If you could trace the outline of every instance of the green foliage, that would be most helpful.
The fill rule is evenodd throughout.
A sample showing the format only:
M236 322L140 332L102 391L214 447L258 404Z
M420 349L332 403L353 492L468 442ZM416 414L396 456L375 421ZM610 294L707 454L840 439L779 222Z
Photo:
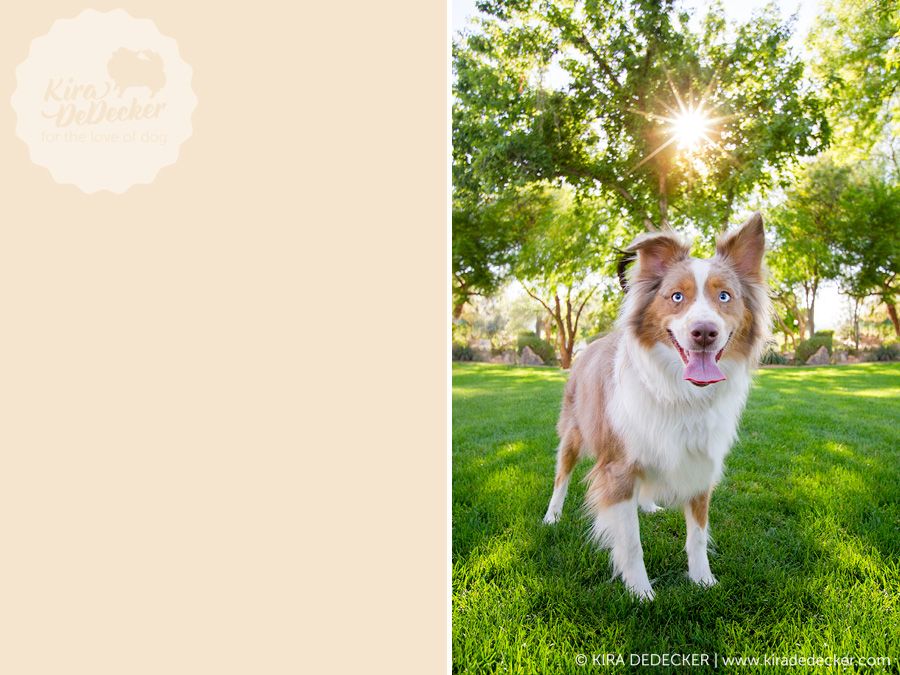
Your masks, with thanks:
M499 198L480 203L472 196L466 201L458 197L454 200L454 209L452 214L451 245L454 315L459 316L463 304L473 295L487 297L495 293L508 278L522 240L545 209L546 203L535 193L508 192Z
M521 192L523 199L529 198L531 219L527 237L523 237L513 268L516 278L539 287L545 295L554 295L559 287L582 291L592 286L588 277L604 269L611 255L611 249L631 236L620 224L602 199L580 197L570 189L551 188L543 185Z
M828 329L830 330L819 330L814 333L814 337L823 337L828 338L833 340L834 335L836 330Z
M606 336L609 332L604 332L600 333L597 333L586 338L585 343L590 344L599 339Z
M814 304L818 288L823 282L837 278L841 271L841 260L835 245L838 230L846 217L844 194L851 179L851 169L838 165L829 154L805 167L794 184L786 193L784 201L770 212L769 222L774 234L774 245L767 259L774 278L776 296L785 307L801 299L805 305L807 325L814 329Z
M897 122L900 109L897 93L900 88L900 56L900 4L895 0L827 0L820 9L809 40L814 56L813 69L830 98L831 114L843 149L861 157L866 156L875 142L881 138L883 129Z
M451 357L453 361L457 361L470 362L475 360L475 351L467 344L453 341L452 346L452 350Z
M829 132L823 103L804 82L803 62L787 49L792 27L779 19L777 7L771 6L742 26L728 26L721 6L712 6L696 33L688 25L690 17L677 11L672 1L611 0L546 3L535 0L492 0L478 4L483 14L475 31L458 37L453 44L453 188L492 196L515 185L563 180L585 192L598 191L632 223L694 225L707 234L720 230L729 220L734 204L758 188L770 186L774 177L800 157L817 153L827 141ZM677 117L699 107L707 119L705 139L692 145L678 136ZM564 70L566 82L550 85L546 74L551 64Z
M886 342L866 354L866 361L881 362L900 361L900 345L896 342Z
M833 341L831 337L819 336L802 341L798 346L794 358L795 363L799 365L805 364L808 358L814 354L823 346L825 346L830 356L833 348Z
M788 358L771 348L769 348L762 358L761 363L765 365L787 365L789 362Z
M532 351L543 359L546 364L550 364L556 362L556 357L555 350L552 344L546 340L536 337L534 333L530 331L530 335L526 333L521 334L518 338L518 352L520 356L526 346L530 347Z
M897 280L900 276L900 186L888 174L885 167L876 167L859 171L845 193L842 224L835 234L835 243L839 251L839 258L843 268L844 287L851 296L862 297L871 294L877 294L886 302L895 303L899 286Z

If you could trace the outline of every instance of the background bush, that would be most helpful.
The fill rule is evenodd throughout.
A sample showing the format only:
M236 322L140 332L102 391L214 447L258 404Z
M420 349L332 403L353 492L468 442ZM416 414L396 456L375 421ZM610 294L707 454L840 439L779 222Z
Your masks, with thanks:
M885 342L882 345L867 353L866 358L867 361L889 362L890 361L900 361L900 345L896 342Z
M451 356L453 361L475 361L475 351L467 344L456 342L452 342L452 352Z
M761 363L765 365L788 365L788 358L771 348L769 348L762 358Z
M530 347L533 352L542 358L545 363L551 363L556 361L556 356L554 347L546 340L536 337L533 332L529 331L520 334L518 338L518 353L520 356L525 346Z
M831 356L833 349L833 331L820 331L823 333L829 333L829 335L821 335L817 332L813 338L801 342L796 351L794 359L795 363L801 365L805 363L807 359L819 350L821 346L825 346Z

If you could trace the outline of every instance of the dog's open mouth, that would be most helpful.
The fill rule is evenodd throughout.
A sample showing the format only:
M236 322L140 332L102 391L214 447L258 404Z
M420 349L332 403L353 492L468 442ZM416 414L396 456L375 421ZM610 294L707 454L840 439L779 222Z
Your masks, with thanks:
M667 330L669 337L685 364L683 379L689 381L696 386L706 386L726 379L725 375L717 364L724 351L725 347L717 352L707 351L695 351L683 349L671 331Z

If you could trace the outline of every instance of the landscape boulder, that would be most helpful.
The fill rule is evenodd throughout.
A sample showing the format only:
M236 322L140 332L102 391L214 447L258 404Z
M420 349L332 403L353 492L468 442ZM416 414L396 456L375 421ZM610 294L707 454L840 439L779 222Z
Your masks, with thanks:
M830 363L831 358L826 347L823 345L811 356L807 359L806 364L815 366L822 365L826 365Z
M521 364L527 366L535 366L544 365L544 360L532 350L529 346L524 346L520 359Z
M510 350L503 352L502 357L502 362L506 365L517 365L518 361L518 356L515 351Z

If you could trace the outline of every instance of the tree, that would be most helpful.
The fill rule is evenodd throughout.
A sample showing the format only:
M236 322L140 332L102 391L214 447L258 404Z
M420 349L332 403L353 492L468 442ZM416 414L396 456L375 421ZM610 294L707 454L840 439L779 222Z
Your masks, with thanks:
M813 70L829 95L831 114L842 146L866 155L873 144L887 134L895 167L900 168L893 142L900 112L900 6L896 0L827 0L822 6L808 41L814 55Z
M579 199L572 190L543 188L538 197L544 206L541 217L531 229L518 254L513 270L528 294L546 310L556 330L556 339L562 369L568 369L571 364L580 321L587 302L602 283L602 272L612 260L614 243L620 244L625 232L614 213L610 213L601 199Z
M900 320L898 316L897 303L900 298L900 187L889 179L883 168L875 168L860 174L844 193L844 221L836 237L844 270L845 286L853 298L861 298L871 295L877 295L885 305L896 336L900 339Z
M502 199L466 208L457 204L452 213L452 238L451 247L452 269L453 319L459 318L466 302L474 295L487 297L495 293L509 276L510 266L525 234L538 216L540 205L514 194L508 194Z
M772 295L776 309L773 316L786 338L791 340L794 350L798 349L798 341L803 339L806 328L806 311L801 309L794 288L796 280L789 276L790 267L785 265L785 260L779 259L777 263L773 262L773 256L770 256L770 268L774 273L771 285ZM792 324L796 329L791 328Z
M823 104L805 85L802 62L787 51L790 26L779 22L774 6L738 29L730 42L721 6L712 7L697 35L688 28L688 15L676 13L674 0L573 0L567 3L538 0L485 0L478 5L484 14L479 31L455 42L453 130L455 187L477 184L488 195L518 184L562 179L581 191L598 192L645 229L693 224L709 235L727 226L734 205L757 187L771 185L774 177L799 156L816 154L828 140L828 127ZM561 68L569 83L555 88L544 85L549 68Z
M836 164L829 155L822 159L805 167L794 186L787 191L785 201L770 212L770 223L775 234L775 245L769 257L769 264L784 297L787 291L802 290L809 336L813 338L815 331L815 299L822 282L835 279L840 271L840 263L834 244L841 222L845 218L843 194L850 179L850 169Z

